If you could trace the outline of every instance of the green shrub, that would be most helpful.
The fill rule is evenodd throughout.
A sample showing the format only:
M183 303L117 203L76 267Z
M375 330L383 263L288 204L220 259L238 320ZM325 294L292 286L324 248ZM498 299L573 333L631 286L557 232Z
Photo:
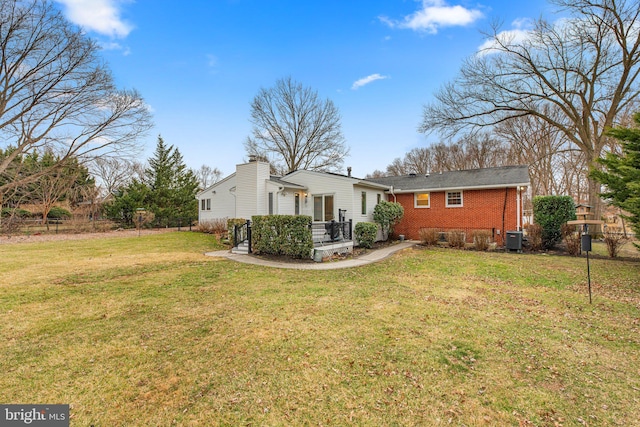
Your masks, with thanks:
M67 210L63 208L57 206L53 206L50 210L47 215L47 218L52 219L67 219L72 217L72 213Z
M542 227L542 247L545 249L552 249L562 238L561 226L568 221L575 219L575 205L573 199L569 196L536 196L533 200L533 208L534 222Z
M354 233L358 242L359 246L366 248L370 248L372 247L377 235L378 227L376 224L368 222L360 222L356 224L354 229Z
M258 253L288 256L294 258L307 258L311 257L313 247L312 232L310 227L311 217L302 215L268 215L264 216L252 216L252 248L254 252Z
M419 238L422 244L428 246L433 246L437 244L440 238L440 230L435 228L421 228L419 231Z
M26 210L19 208L11 208L5 207L7 208L2 208L1 215L4 218L8 218L12 217L17 218L28 218L32 216L32 213Z
M404 215L404 209L401 204L394 202L382 201L376 205L374 209L373 216L374 221L380 225L384 240L387 240L389 236L393 231L393 227L398 223L399 223Z

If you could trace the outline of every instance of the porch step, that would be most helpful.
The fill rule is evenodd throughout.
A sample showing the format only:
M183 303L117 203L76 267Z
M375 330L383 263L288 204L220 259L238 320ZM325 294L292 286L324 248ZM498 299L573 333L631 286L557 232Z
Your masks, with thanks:
M249 253L248 249L248 242L246 241L241 243L236 247L232 248L231 252L235 254L247 254Z

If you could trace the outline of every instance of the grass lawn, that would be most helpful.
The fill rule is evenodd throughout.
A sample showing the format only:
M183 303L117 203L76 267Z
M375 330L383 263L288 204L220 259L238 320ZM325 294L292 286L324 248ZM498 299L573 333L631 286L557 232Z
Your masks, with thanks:
M380 263L346 270L310 271L271 269L202 256L203 252L219 248L210 235L182 232L130 238L0 245L0 403L70 403L72 426L344 425L389 425L640 426L640 261L591 260L593 304L588 303L585 259L560 256L493 253L439 249L410 249Z

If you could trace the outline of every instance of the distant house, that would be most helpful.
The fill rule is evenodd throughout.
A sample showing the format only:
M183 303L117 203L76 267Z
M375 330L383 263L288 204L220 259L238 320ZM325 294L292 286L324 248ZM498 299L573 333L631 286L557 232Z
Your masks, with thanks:
M445 232L456 229L465 231L467 242L471 242L473 231L478 230L490 231L495 242L500 245L504 244L505 231L522 230L523 193L530 183L527 165L504 167L454 171L425 175L414 174L394 177L377 178L371 181L390 187L387 193L390 201L398 201L404 208L404 218L395 228L396 234L403 234L410 239L418 239L420 228L435 228Z
M309 215L317 223L335 220L352 221L353 226L362 221L373 222L373 209L380 200L386 200L386 192L388 186L348 175L302 170L292 172L282 177L271 175L269 163L258 161L252 161L236 166L236 172L207 188L197 195L199 202L199 221L204 222L224 218L240 218L249 219L254 215Z

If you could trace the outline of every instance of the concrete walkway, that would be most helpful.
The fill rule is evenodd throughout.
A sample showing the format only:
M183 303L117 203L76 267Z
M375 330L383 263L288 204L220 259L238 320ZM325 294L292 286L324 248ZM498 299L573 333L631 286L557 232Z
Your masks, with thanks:
M250 255L234 254L229 251L218 251L205 253L206 256L217 257L223 257L233 261L269 267L303 270L326 270L357 267L382 260L399 251L412 247L420 242L417 241L405 241L376 250L369 250L366 254L353 258L342 260L323 262L304 263L274 261L260 258Z

